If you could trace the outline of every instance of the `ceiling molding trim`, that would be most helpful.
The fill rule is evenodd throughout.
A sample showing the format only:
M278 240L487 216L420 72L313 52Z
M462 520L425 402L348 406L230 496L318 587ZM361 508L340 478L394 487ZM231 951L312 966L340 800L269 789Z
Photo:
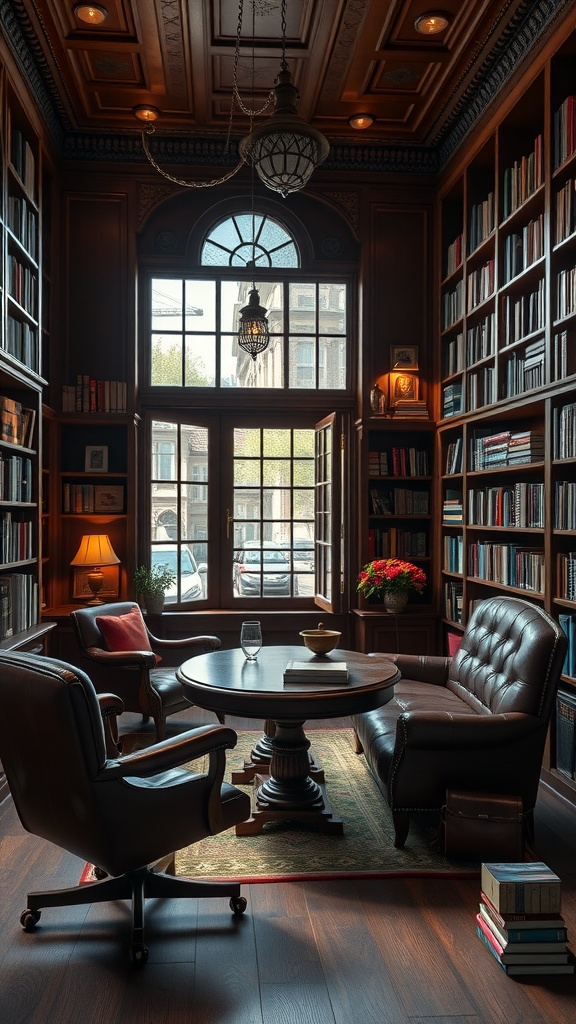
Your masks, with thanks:
M57 147L61 146L65 130L63 126L66 119L64 108L59 100L58 94L51 71L46 62L41 48L36 39L36 35L22 4L15 0L0 0L0 22L4 36L24 79L28 84L47 127Z
M527 0L515 13L496 43L487 59L476 70L473 78L454 106L452 112L448 117L444 116L441 129L431 143L437 152L439 167L443 166L461 144L469 132L497 99L510 78L528 58L533 48L545 38L567 6L571 5L574 0ZM457 86L445 105L445 112L459 86Z

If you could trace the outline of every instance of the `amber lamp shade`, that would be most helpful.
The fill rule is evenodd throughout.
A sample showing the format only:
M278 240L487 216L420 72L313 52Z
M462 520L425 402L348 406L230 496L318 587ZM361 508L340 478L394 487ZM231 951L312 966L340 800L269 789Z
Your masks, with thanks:
M120 560L113 550L109 537L105 535L84 535L74 558L70 564L76 567L85 567L91 569L87 574L88 585L92 594L92 599L86 603L90 605L97 605L104 604L103 600L98 596L103 584L104 578L102 571L102 566L119 564Z

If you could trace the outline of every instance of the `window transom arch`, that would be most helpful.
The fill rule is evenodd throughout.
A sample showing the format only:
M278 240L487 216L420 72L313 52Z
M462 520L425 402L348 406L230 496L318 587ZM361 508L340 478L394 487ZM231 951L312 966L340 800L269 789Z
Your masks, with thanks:
M294 238L284 225L270 215L252 212L227 215L216 223L208 231L201 247L200 262L202 266L223 266L253 268L300 268L300 254Z

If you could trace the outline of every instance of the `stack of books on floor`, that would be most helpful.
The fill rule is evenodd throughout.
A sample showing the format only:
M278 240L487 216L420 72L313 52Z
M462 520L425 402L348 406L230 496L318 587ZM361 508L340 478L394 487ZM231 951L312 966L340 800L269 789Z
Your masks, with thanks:
M522 862L517 863L489 863L481 865L481 882L482 890L479 912L476 916L477 934L506 973L512 975L574 974L575 962L567 944L568 940L567 929L561 914L561 881L544 862Z

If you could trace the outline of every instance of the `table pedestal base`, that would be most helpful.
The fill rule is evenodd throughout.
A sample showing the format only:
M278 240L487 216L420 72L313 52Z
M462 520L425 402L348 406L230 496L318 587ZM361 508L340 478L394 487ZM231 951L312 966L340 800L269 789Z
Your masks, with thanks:
M276 733L276 723L271 720L267 720L264 725L264 732L251 751L250 758L245 760L243 768L231 772L231 781L233 785L239 785L251 783L257 774L269 773L273 750L273 740ZM324 784L325 780L324 770L315 763L313 756L309 753L309 774L320 784Z
M311 766L309 751L310 743L303 730L303 722L275 721L274 733L263 739L269 739L271 752L268 775L261 771L254 775L254 791L252 817L236 826L236 835L253 835L259 833L266 822L278 820L306 822L319 827L322 831L337 834L343 834L343 821L333 815L326 796L325 787L319 783ZM262 749L261 740L254 749L258 757Z
M251 836L259 834L268 821L293 821L300 822L316 827L325 834L344 835L343 820L334 815L329 803L324 785L318 785L319 794L318 804L308 809L286 808L282 809L274 807L265 801L260 801L259 795L263 786L270 781L270 776L256 775L254 779L255 789L253 796L251 817L235 826L236 836Z

